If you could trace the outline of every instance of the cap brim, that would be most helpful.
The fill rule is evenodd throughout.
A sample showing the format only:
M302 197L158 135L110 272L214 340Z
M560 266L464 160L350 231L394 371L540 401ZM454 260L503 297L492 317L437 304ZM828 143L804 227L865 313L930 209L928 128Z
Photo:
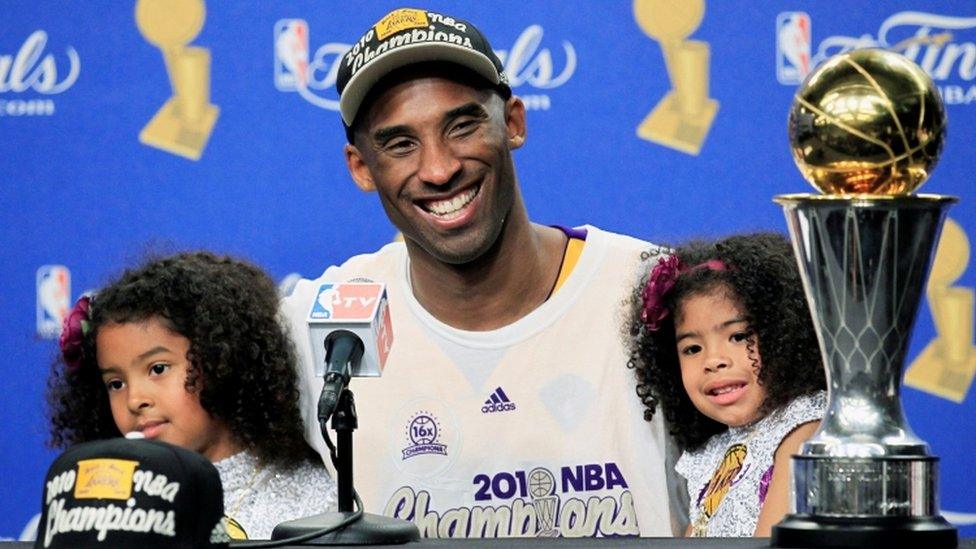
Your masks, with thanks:
M493 62L485 55L475 50L455 44L434 42L426 42L401 46L391 51L386 52L369 62L349 80L340 97L339 105L342 118L346 126L351 126L364 98L376 83L387 74L401 67L422 62L439 61L458 64L472 70L496 86L501 82L501 77Z

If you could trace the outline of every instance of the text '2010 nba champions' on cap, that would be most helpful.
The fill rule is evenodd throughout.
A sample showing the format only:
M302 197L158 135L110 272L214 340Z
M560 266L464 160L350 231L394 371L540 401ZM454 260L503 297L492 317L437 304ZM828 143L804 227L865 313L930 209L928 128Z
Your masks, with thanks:
M149 549L159 547L175 548L226 547L229 539L223 519L223 490L218 472L208 460L196 452L159 441L117 438L83 443L69 448L56 459L48 470L43 491L42 512L35 548L75 548L100 547Z
M351 126L363 101L372 87L387 74L404 66L426 62L443 62L457 64L473 71L501 90L506 97L511 93L501 62L482 33L469 22L439 13L420 9L402 8L388 13L368 30L343 57L338 71L336 84L340 97L340 111L345 126Z

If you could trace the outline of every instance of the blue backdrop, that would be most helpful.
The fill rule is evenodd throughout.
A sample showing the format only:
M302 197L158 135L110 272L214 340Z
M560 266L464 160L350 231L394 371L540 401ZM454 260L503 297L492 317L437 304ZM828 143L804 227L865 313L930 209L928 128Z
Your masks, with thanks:
M206 13L174 7L183 25L149 19L140 32L134 3L6 0L0 10L0 258L3 361L0 403L0 536L15 537L39 507L43 474L55 454L45 447L44 382L56 349L57 328L65 307L151 250L204 247L253 259L287 286L292 273L315 277L328 265L383 245L395 235L376 197L358 192L346 172L340 147L344 144L333 87L337 57L367 27L398 3L345 1L206 2ZM462 1L429 1L426 6L476 22L504 58L515 88L529 106L527 143L516 155L518 173L531 218L544 224L593 224L660 243L754 229L786 230L782 210L770 200L775 194L812 191L793 166L786 135L786 117L798 80L824 56L860 45L895 46L930 72L947 102L949 133L942 160L923 191L960 196L950 214L970 243L976 234L972 147L976 131L976 7L970 1L727 1L707 3L700 24L657 10L651 1L578 2L531 0ZM906 385L903 401L912 426L942 459L941 500L945 514L969 536L976 535L976 499L971 488L976 402L968 390L954 400ZM661 17L673 38L701 42L689 65L672 72L691 109L683 122L697 129L699 139L685 139L660 127L637 129L673 86L659 42L641 30ZM909 360L938 337L927 303L922 304ZM143 130L174 93L174 84L193 109L161 112L158 127ZM976 275L969 264L952 286L976 287ZM166 30L171 50L169 73L159 43ZM709 125L707 96L718 105Z

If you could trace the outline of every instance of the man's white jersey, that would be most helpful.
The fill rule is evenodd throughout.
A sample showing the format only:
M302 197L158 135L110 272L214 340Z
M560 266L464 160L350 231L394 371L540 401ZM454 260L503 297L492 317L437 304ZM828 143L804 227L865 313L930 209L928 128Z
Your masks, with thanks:
M639 279L642 253L652 245L587 226L586 244L569 278L544 304L513 324L487 332L460 331L435 319L416 301L410 289L408 256L402 243L393 243L373 254L354 257L340 267L329 268L317 281L301 281L283 306L301 358L302 402L310 443L327 456L315 417L321 380L314 377L305 319L320 284L364 278L387 284L395 341L381 378L354 378L350 384L356 399L360 427L355 433L355 485L368 511L415 521L425 537L578 536L669 536L680 533L672 520L672 505L679 516L683 505L669 499L665 428L659 413L651 423L643 420L643 407L636 394L634 372L627 367L628 357L624 338L628 299Z

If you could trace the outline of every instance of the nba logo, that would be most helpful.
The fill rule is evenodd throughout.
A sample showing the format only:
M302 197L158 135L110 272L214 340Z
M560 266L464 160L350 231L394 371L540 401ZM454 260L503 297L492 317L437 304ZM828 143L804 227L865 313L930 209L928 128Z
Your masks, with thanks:
M275 87L282 91L294 91L300 87L305 88L308 81L309 43L308 24L303 19L281 19L274 26L275 74Z
M334 302L339 298L338 293L333 284L323 284L319 289L310 314L310 318L325 320L332 319L334 315Z
M810 71L811 53L811 23L809 15L803 12L783 12L778 15L776 23L777 69L777 79L781 84L794 85L801 83Z
M55 338L60 335L63 322L68 313L71 292L70 279L70 271L62 265L44 265L37 270L36 277L37 307L37 333L40 338Z

